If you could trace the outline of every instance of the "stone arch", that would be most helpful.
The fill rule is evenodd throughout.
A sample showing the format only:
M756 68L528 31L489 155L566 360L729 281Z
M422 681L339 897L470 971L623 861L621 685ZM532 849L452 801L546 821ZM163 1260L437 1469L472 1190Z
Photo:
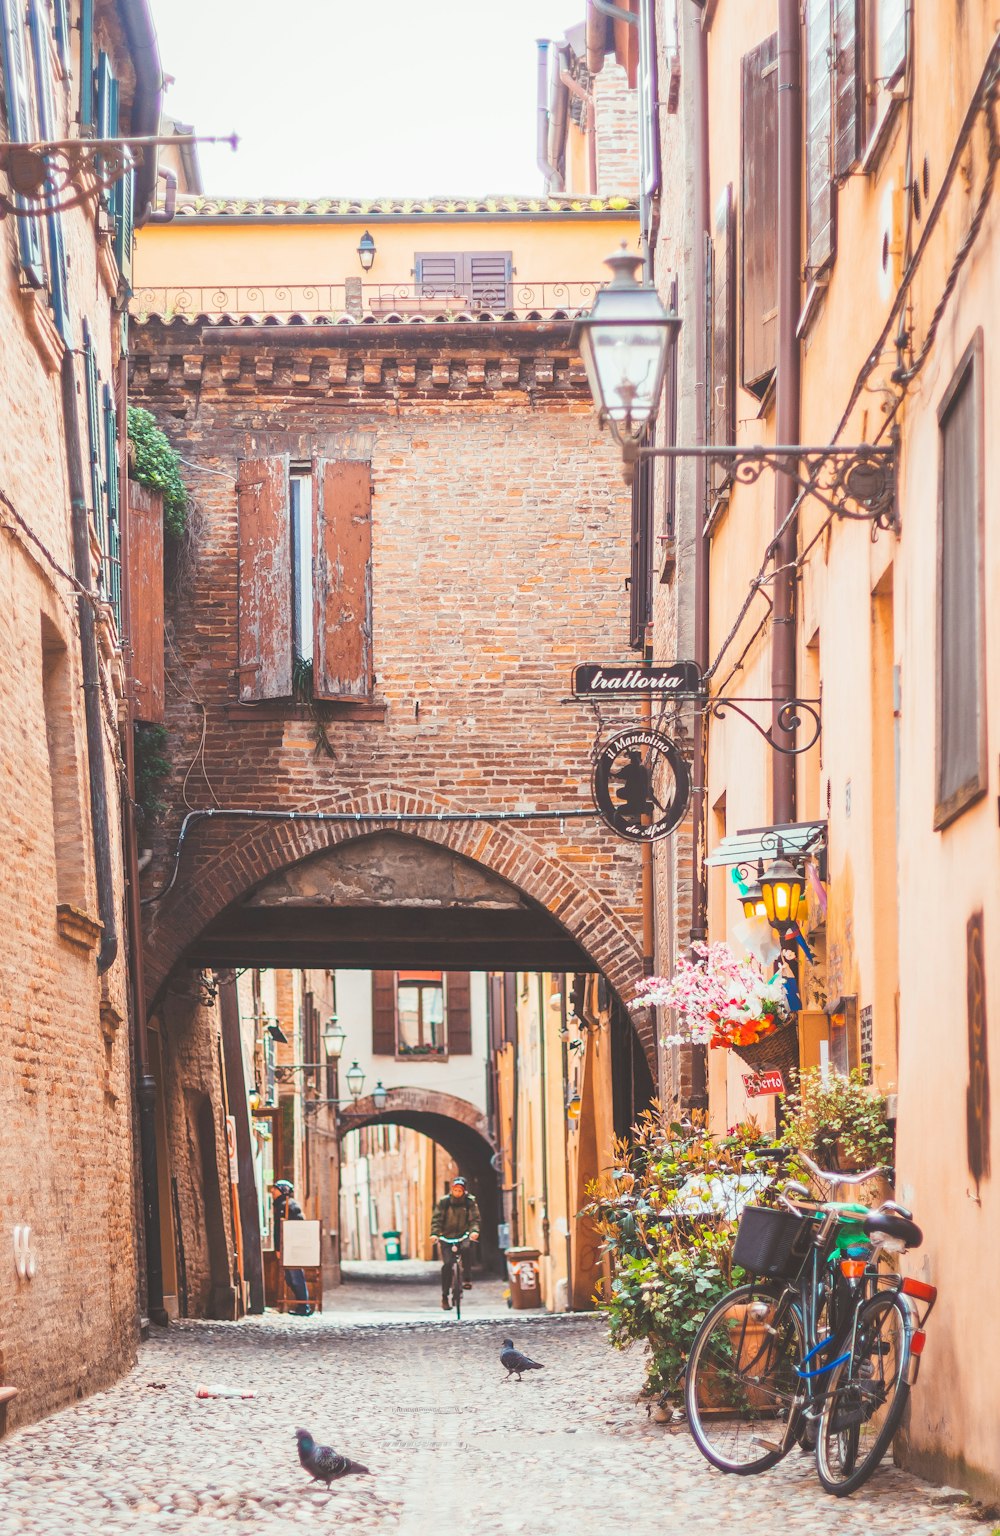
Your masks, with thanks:
M459 1165L479 1203L482 1220L480 1248L483 1261L491 1268L498 1268L497 1223L499 1218L498 1177L493 1165L495 1148L489 1134L487 1117L474 1105L450 1094L410 1086L392 1089L382 1109L377 1109L371 1096L365 1096L338 1116L338 1134L341 1138L350 1131L377 1124L394 1124L416 1130L438 1143Z
M162 903L148 907L144 956L148 1000L154 1001L173 967L213 919L271 875L349 839L367 836L374 831L394 830L450 848L455 853L498 874L541 905L581 947L623 1000L630 999L643 972L640 938L604 897L587 888L573 870L545 852L519 824L474 822L400 823L399 814L439 815L462 810L444 800L387 788L374 790L324 808L351 815L378 816L378 821L321 822L297 819L291 810L288 819L240 822L221 814L217 822L206 818L190 836L200 844L193 853L183 852L181 877ZM638 1020L636 1028L651 1064L655 1055L651 1026Z

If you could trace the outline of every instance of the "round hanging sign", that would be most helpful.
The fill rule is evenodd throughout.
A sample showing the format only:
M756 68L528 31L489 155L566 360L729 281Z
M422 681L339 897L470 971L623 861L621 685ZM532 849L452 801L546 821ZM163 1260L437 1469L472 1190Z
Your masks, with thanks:
M616 735L601 747L594 766L592 788L595 804L603 819L619 836L636 841L651 841L672 833L683 819L689 802L691 783L689 767L680 749L672 739L652 730L632 729Z

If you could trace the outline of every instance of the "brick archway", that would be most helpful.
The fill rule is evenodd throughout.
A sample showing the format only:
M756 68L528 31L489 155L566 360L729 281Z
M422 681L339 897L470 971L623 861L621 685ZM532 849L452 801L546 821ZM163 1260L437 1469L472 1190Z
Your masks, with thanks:
M470 1135L479 1137L492 1155L493 1148L487 1117L472 1104L447 1093L408 1086L390 1090L386 1103L381 1109L377 1108L371 1095L364 1096L338 1116L338 1134L341 1138L352 1130L378 1123L407 1125L417 1129L425 1129L427 1122L444 1120L453 1124L460 1140L467 1143Z

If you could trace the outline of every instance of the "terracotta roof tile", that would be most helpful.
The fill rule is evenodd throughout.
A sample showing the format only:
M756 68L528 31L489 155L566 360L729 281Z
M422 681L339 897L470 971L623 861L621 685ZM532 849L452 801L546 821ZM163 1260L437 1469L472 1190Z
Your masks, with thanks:
M175 219L346 219L476 217L604 213L637 214L637 201L628 195L614 196L553 197L493 196L475 198L373 199L367 200L327 198L314 199L234 198L184 194L177 198Z

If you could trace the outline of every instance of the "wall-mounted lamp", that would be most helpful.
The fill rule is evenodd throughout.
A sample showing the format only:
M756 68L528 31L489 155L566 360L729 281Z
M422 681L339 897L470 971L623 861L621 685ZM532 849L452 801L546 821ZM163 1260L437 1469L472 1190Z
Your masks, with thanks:
M288 1044L288 1038L281 1028L279 1023L275 1020L268 1024L265 1028L265 1032L275 1043Z
M385 1107L388 1095L388 1091L384 1086L381 1080L378 1080L375 1088L372 1093L372 1100L376 1112L381 1112Z
M566 1110L567 1121L571 1129L575 1128L579 1122L582 1106L582 1101L578 1092L574 1090L567 1103Z
M332 1014L327 1020L324 1027L322 1036L325 1053L328 1061L338 1061L341 1056L346 1038L346 1029L339 1023L337 1014Z
M764 871L763 866L763 860L758 860L756 878L741 897L744 914L749 919L767 916L761 883Z
M359 242L357 251L362 269L366 272L370 271L373 265L376 253L376 245L370 232L366 229Z
M802 873L785 858L782 841L778 838L777 857L759 880L766 917L772 926L782 930L796 920L804 889Z
M351 1097L355 1100L360 1099L366 1077L356 1059L346 1074L346 1080Z

